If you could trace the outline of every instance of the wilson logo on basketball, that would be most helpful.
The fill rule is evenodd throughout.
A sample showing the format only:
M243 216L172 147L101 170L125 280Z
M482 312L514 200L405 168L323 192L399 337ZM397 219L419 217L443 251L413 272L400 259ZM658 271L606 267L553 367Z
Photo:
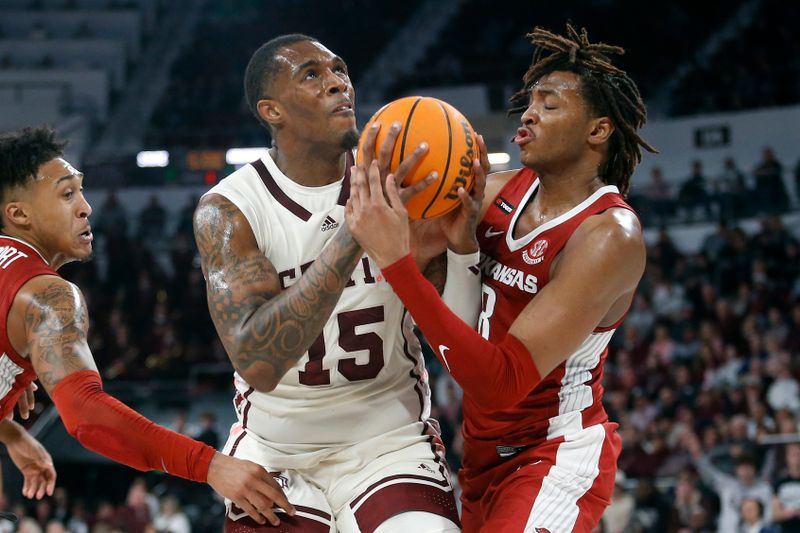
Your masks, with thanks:
M530 248L522 252L523 259L527 264L534 265L544 261L544 254L548 246L548 241L544 239L541 239L533 243Z

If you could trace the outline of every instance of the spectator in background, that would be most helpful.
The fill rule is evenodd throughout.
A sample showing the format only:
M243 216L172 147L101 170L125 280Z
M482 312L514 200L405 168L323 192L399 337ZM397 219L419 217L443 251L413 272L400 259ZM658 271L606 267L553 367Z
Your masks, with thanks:
M729 157L724 160L722 173L718 176L714 182L714 194L719 207L719 217L721 221L727 221L734 220L742 216L746 205L747 183L744 173L738 168L734 159Z
M778 213L787 210L788 206L788 197L783 180L783 165L777 160L771 147L765 147L762 152L762 159L756 166L753 173L756 181L756 194L755 196L760 212Z
M762 502L754 498L746 498L741 502L740 513L740 522L737 533L778 533L777 529L769 525L768 521L764 520L763 511L764 508Z
M730 533L738 529L741 502L747 498L757 499L768 510L772 500L772 490L769 484L756 478L756 467L754 458L749 455L742 455L737 458L735 469L735 475L731 476L715 466L707 455L703 453L699 439L695 438L687 438L687 445L702 479L715 491L719 498L721 506L718 522L718 533Z
M800 532L800 444L795 443L786 445L785 450L786 471L778 479L774 486L775 495L772 504L772 517L775 524L779 526L782 532Z
M123 238L127 236L128 224L128 215L126 209L119 201L113 188L108 193L100 209L94 220L98 220L94 225L94 233L100 234L109 239Z
M699 486L696 474L688 469L678 475L674 489L674 494L668 529L670 533L682 532L687 530L694 531L705 530L709 524L707 509L711 509L711 503Z
M653 167L651 174L651 180L647 185L642 195L648 203L654 217L654 222L658 225L663 225L670 218L674 215L675 205L675 200L671 184L667 182L660 167Z
M788 353L784 352L780 352L772 355L768 362L769 371L774 380L769 387L767 391L767 401L773 410L778 410L785 409L797 413L800 409L800 386L792 374L790 367L790 358Z
M663 533L664 527L668 522L669 512L669 506L656 488L652 478L648 477L639 478L634 494L635 502L635 508L630 526L631 530L640 533Z
M708 181L702 171L702 164L698 159L692 162L690 174L681 186L678 196L679 203L685 210L685 219L690 222L694 221L695 213L698 207L704 212L706 219L711 219L712 215L710 198L707 189Z
M215 449L218 449L220 440L220 436L215 427L216 421L216 416L211 412L205 412L200 415L200 429L195 438L195 439L208 445Z
M157 194L152 194L147 205L139 212L139 223L138 232L139 238L145 241L154 241L159 242L164 238L167 213L163 206L160 204Z
M199 200L197 194L192 194L188 199L187 203L181 209L179 213L176 229L176 236L183 236L192 243L194 238L193 221L193 216Z
M153 525L158 533L191 533L191 526L187 517L181 509L177 498L168 495L161 499L161 508L153 523Z
M119 522L127 533L144 533L144 529L148 525L158 509L158 502L148 491L145 481L141 478L137 478L132 484L128 492L125 505L117 510L114 515L114 523Z
M625 487L627 480L625 473L621 470L617 470L614 490L610 506L604 511L601 521L602 531L605 533L625 533L627 530L632 518L635 506L635 502L633 497Z

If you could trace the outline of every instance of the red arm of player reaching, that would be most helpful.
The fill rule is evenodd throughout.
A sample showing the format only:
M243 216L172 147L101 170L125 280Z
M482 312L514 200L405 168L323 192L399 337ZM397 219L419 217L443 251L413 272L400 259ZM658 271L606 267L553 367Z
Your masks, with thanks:
M74 285L56 276L45 275L36 277L27 282L17 294L11 309L11 320L23 320L27 347L19 353L27 353L43 386L51 396L68 432L85 447L121 463L140 470L162 470L173 475L200 482L208 482L215 490L247 511L253 519L263 523L262 515L277 523L272 507L276 503L292 514L293 509L273 479L264 469L253 463L232 458L215 452L213 448L160 426L142 416L103 391L101 379L86 341L88 330L88 313L81 293Z
M551 281L523 311L512 325L507 336L498 344L490 343L452 314L443 303L433 288L420 274L413 261L408 258L407 231L407 215L397 198L393 179L387 180L388 203L380 193L380 176L360 170L352 176L352 191L347 210L347 222L356 238L378 264L386 278L407 307L440 358L466 392L483 405L498 409L513 405L526 396L540 380L573 353L616 304L634 291L644 267L644 247L638 222L632 214L614 209L585 222L563 250ZM369 231L364 231L366 219L370 221Z

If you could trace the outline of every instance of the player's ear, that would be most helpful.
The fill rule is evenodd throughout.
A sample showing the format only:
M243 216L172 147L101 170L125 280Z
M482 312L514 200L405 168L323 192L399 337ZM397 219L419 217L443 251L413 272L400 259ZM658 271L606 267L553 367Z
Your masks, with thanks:
M600 145L608 141L615 130L615 128L608 116L594 118L590 122L590 127L588 139L588 142L593 145Z
M276 100L268 99L262 99L257 102L257 107L258 113L262 120L263 120L272 126L282 123L284 119L284 115L282 107Z
M27 202L21 201L13 201L5 204L3 211L4 218L4 222L20 227L27 227L31 224L30 212L31 214L30 206Z

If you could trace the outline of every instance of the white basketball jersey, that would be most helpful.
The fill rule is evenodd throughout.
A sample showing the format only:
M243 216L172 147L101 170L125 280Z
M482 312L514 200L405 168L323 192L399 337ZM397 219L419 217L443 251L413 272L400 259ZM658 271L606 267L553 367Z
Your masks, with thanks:
M365 254L358 264L324 328L322 334L271 393L258 393L235 373L237 394L234 401L240 421L247 431L282 451L312 452L319 449L352 444L413 424L419 424L420 436L430 411L428 382L419 343L412 330L411 318L374 263ZM241 210L251 226L260 249L277 269L284 290L293 285L345 223L344 206L349 195L349 175L334 183L318 187L302 186L284 175L269 155L260 160L240 168L209 191L227 198Z

